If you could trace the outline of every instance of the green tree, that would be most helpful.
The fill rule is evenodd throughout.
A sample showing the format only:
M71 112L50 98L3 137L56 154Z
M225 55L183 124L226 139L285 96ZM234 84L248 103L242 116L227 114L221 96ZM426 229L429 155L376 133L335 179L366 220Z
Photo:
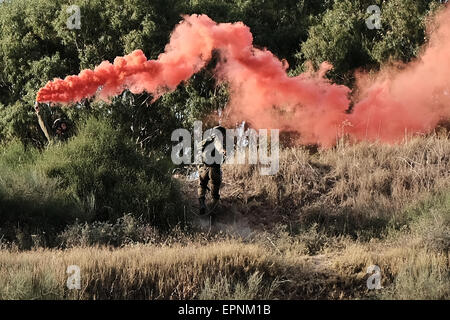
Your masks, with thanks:
M425 25L425 19L438 5L435 1L425 0L391 0L387 1L349 0L339 1L335 0L333 6L325 11L310 28L308 39L301 46L301 50L297 53L298 63L296 74L304 70L308 60L317 68L322 62L327 61L333 64L334 70L328 75L337 82L352 85L354 70L359 68L370 69L378 69L382 63L392 60L409 61L418 55L420 46L424 43ZM369 6L376 4L381 8L381 29L371 29L366 25L366 21L372 13L367 12Z
M368 51L367 34L375 32L368 29L364 20L369 16L366 12L368 6L375 1L357 1L344 0L342 1L335 1L332 8L328 9L309 30L309 38L301 45L301 49L297 54L300 64L298 71L304 70L304 63L308 61L312 62L314 67L318 67L322 62L327 61L333 64L334 68L330 75L335 81L348 84L351 80L350 72L356 68L368 65L373 63Z
M431 1L403 0L392 0L383 2L383 13L382 18L383 28L381 34L377 38L372 48L371 53L372 58L380 64L390 60L395 60L407 62L419 54L419 50L425 41L425 18L429 13L429 5Z
M91 116L82 127L76 137L61 145L53 145L42 153L42 157L37 158L36 167L47 176L59 182L59 187L83 204L84 211L94 214L90 218L100 215L115 219L125 213L132 213L138 215L143 215L156 224L166 225L168 219L176 223L175 215L177 199L176 188L169 174L172 167L170 160L146 155L125 135L108 120L100 120Z

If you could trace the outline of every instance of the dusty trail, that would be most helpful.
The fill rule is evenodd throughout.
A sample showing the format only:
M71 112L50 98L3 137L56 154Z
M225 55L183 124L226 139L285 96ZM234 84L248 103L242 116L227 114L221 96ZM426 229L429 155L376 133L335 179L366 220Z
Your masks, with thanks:
M224 231L243 237L247 237L253 230L249 216L245 214L239 204L241 204L242 192L239 192L225 176L224 179L221 190L221 201L218 207L215 211L215 223L212 225L209 219L196 216L198 203L197 189L198 183L198 179L191 179L186 176L187 175L177 174L173 177L181 184L182 192L184 198L188 204L186 209L194 223L194 225L204 230L215 232ZM207 201L211 200L208 192L207 197Z
M187 202L194 205L185 211L191 212L191 217L195 226L207 232L223 232L240 237L244 239L256 233L264 231L269 231L281 219L276 219L279 215L274 214L275 209L262 207L262 203L258 203L244 185L237 185L235 181L224 172L223 182L221 190L221 203L216 212L216 220L212 225L210 219L195 216L197 200L197 190L198 180L189 178L185 175L177 174L173 177L181 184L183 195ZM337 286L341 286L345 285L344 279L335 276L336 272L333 268L333 260L337 253L330 253L311 255L307 255L299 253L298 258L313 277L317 279L318 285L326 287L333 283ZM269 242L278 253L283 257L284 255L268 237Z
M253 186L249 184L247 185L241 181L236 181L227 169L228 165L223 165L223 180L220 192L221 194L221 201L215 212L215 227L210 229L213 231L227 231L243 237L248 236L251 232L271 230L276 224L283 223L289 224L286 217L282 216L276 207L268 206L257 190L253 190ZM185 209L190 212L195 224L204 228L209 228L209 222L195 216L198 205L197 189L198 185L198 177L194 178L196 170L190 167L187 174L178 173L174 174L174 178L180 183L183 196L186 201L191 206ZM207 202L211 199L208 191L207 198Z

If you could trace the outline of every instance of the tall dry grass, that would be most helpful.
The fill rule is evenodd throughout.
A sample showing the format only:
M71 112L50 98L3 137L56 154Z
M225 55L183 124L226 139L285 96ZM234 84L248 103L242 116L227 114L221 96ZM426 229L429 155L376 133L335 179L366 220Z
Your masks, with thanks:
M92 247L76 248L65 250L42 250L22 252L1 251L0 256L0 299L9 299L162 299L224 298L228 295L235 298L253 299L258 298L273 298L279 283L290 274L307 275L311 278L311 267L289 260L285 260L257 244L246 244L234 241L227 241L203 245L192 243L188 246L135 246L112 250L105 248ZM70 265L78 265L81 270L81 290L67 290L66 285L67 276L66 269Z
M376 143L362 143L354 145L347 145L343 142L333 149L323 150L311 155L307 148L298 147L285 149L280 152L280 168L278 174L273 176L261 176L257 167L248 165L229 165L224 167L226 187L225 200L228 195L236 205L241 204L241 211L253 217L255 223L268 223L276 221L287 223L297 222L303 225L317 223L329 233L371 237L379 234L389 225L403 225L408 217L403 214L408 206L450 186L450 141L448 133L443 132L426 137L416 137L398 145L388 145Z
M87 246L65 249L40 249L21 251L12 248L0 250L0 299L290 299L350 299L354 298L407 299L450 299L449 251L450 245L450 140L447 135L436 135L412 139L400 145L392 146L376 144L340 145L333 149L312 154L305 148L282 149L279 174L272 176L260 176L255 166L228 166L224 168L223 211L240 211L249 222L253 232L245 237L208 235L186 236L158 243L126 245L120 248ZM90 244L106 227L98 224L95 228L84 226L70 229L64 233L67 244ZM81 270L81 290L69 290L66 286L68 265L78 265ZM381 268L382 290L367 289L367 269L372 264ZM133 232L119 233L120 238L132 239ZM80 241L77 229L84 232Z
M385 298L390 299L450 299L449 253L441 250L430 250L424 245L421 238L413 237L413 233L403 233L394 239L361 243L348 239L341 239L337 245L311 255L303 252L305 245L302 238L280 237L270 245L256 240L251 242L240 239L207 243L191 242L186 245L138 245L121 248L95 247L82 247L63 250L0 251L0 299L355 299ZM366 285L368 275L367 268L371 265L378 265L381 270L382 290L370 291ZM66 286L68 275L66 271L69 265L78 265L81 271L81 290L69 290Z

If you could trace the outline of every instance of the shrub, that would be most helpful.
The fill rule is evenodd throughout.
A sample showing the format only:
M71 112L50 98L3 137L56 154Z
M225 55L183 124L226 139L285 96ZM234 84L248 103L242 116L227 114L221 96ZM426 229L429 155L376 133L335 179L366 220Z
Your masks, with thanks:
M114 223L102 222L84 223L84 224L77 222L74 224L67 227L58 237L58 241L62 247L66 248L80 246L103 245L110 245L119 246L137 242L142 243L146 243L155 242L158 236L157 232L154 228L147 224L143 223L142 219L138 219L129 214L120 218Z
M0 233L7 241L18 238L20 247L26 248L31 245L31 234L43 232L48 236L53 235L68 223L72 222L77 218L83 218L83 212L77 201L64 190L59 187L59 179L51 178L31 168L40 153L34 149L27 149L17 141L1 148L0 155Z
M65 144L58 144L50 147L37 162L36 167L47 176L58 180L62 189L66 190L82 204L85 211L89 213L91 219L113 220L121 216L125 213L134 213L140 215L158 225L164 225L171 222L176 222L176 208L180 207L177 203L177 189L169 174L171 164L165 159L143 154L134 143L123 134L120 130L116 130L108 121L89 118L76 137L70 140Z
M105 221L113 221L127 213L131 213L154 225L164 227L177 224L180 205L178 189L170 175L171 163L163 157L145 155L122 131L115 129L108 121L91 118L80 124L79 134L65 143L56 143L41 152L33 148L25 148L19 141L2 146L0 151L0 236L5 236L5 240L20 240L19 247L28 248L32 245L31 234L45 235L46 243L53 244L54 237L68 225L73 223L77 220L81 222L98 220Z

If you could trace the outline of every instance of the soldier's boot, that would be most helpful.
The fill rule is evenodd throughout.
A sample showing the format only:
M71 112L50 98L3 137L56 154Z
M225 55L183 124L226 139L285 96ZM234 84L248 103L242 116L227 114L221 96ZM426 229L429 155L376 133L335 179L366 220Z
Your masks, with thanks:
M199 210L199 214L202 216L206 214L206 206L205 199L206 198L202 197L200 198L199 199L199 206L200 206Z
M213 200L211 206L211 210L214 210L218 205L220 201L220 198L213 198Z

